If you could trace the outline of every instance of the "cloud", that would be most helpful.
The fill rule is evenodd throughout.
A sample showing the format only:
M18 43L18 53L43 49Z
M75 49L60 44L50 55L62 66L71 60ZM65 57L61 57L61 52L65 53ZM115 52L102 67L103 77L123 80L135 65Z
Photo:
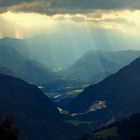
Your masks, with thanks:
M128 34L132 34L135 36L139 36L140 21L137 19L140 19L140 10L135 10L137 11L124 11L108 12L108 11L103 13L97 12L92 13L78 14L59 14L51 16L44 15L35 13L15 13L9 12L1 14L0 15L0 26L2 27L0 30L0 37L10 36L11 37L22 38L26 38L34 36L45 33L50 34L55 34L59 33L64 37L66 32L68 35L69 33L78 34L85 34L85 32L87 32L91 35L91 31L96 33L96 30L101 30L111 32L118 32L123 33L124 36ZM100 13L99 15L97 14Z
M140 1L138 0L0 0L0 12L4 12L9 10L12 11L17 12L15 11L28 12L34 12L53 15L55 14L71 13L88 13L92 11L99 10L114 10L129 9L131 10L140 9Z
M33 2L33 0L0 0L0 6L3 7L11 6L24 3L27 2Z

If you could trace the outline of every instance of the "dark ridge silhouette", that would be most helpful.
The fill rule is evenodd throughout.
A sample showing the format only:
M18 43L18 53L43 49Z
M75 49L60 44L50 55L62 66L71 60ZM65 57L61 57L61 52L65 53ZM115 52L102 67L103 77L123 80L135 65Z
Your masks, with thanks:
M40 140L38 139L45 140L58 140L58 139L62 140L69 139L67 140L72 140L79 136L79 132L75 127L66 124L61 121L62 116L61 116L54 103L40 90L35 86L28 83L20 79L0 74L0 113L4 115L5 116L10 113L14 115L16 121L15 126L19 129L20 133L19 134L19 138L22 140L29 139ZM76 131L76 136L75 134Z

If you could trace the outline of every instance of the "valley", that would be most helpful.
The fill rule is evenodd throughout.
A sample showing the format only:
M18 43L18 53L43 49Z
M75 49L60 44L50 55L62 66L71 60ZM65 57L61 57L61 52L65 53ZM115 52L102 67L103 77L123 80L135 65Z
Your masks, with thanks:
M0 0L0 140L140 140L140 37L140 0Z
M83 140L103 140L101 139L110 140L123 140L122 134L118 134L118 130L123 128L119 125L131 115L133 120L133 115L140 112L139 104L140 94L139 84L140 82L140 51L138 50L109 51L93 50L87 52L82 56L76 59L73 63L68 66L56 65L50 65L52 61L45 63L40 59L36 60L30 57L34 55L32 51L28 52L28 58L27 55L27 48L25 40L7 38L0 40L0 111L5 117L11 113L15 116L15 124L19 129L20 133L18 137L22 140L26 139L43 140L47 139L50 140L78 140L79 138ZM139 136L139 127L135 136ZM136 117L137 121L140 119ZM127 138L128 132L126 136Z
M82 87L82 85L78 87L79 86L75 86L69 85L70 86L66 85L65 87L63 84L63 87L59 87L51 89L49 88L50 86L43 87L39 87L45 94L46 95L52 99L54 101L60 106L62 106L67 103L73 99L79 94L81 93L86 86L89 86L87 85L83 85Z

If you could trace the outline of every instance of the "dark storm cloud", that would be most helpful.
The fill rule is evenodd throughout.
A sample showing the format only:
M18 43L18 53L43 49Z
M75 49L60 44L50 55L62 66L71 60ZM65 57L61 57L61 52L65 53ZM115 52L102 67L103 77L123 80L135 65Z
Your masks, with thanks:
M55 1L52 2L52 5L56 7L68 7L72 8L76 9L74 8L87 9L117 9L130 8L134 9L132 8L140 8L140 1L138 0L57 0L57 2Z
M30 2L34 0L0 0L0 7L4 7L11 6L22 3L26 2Z
M6 11L10 10L12 6L15 6L20 5L26 2L30 2L34 0L0 0L0 13L6 12Z
M97 9L104 10L113 10L117 9L119 10L124 9L128 9L132 10L136 9L140 9L140 0L0 0L0 10L1 12L9 10L18 11L30 12L45 13L49 14L64 13L78 13L87 12L93 10L99 10Z

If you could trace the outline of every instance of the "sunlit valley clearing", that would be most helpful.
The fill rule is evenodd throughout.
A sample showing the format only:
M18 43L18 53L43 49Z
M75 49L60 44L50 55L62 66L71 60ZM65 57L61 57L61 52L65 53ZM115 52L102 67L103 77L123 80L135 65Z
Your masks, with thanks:
M97 7L100 5L103 9L88 9L91 4L85 4L82 0L81 7L79 1L75 3L61 1L60 3L40 1L29 2L23 1L23 3L17 2L13 5L14 2L7 3L0 1L4 5L0 6L0 24L2 28L0 30L0 117L0 139L5 140L68 140L139 140L140 136L140 57L140 45L139 41L140 17L140 11L137 7L138 3L137 0L132 10L128 5L123 9L117 7L118 5L111 2L111 6L117 6L112 8L102 6L97 2ZM13 122L13 116L15 121L14 127L11 126ZM132 2L126 0L129 4ZM67 10L64 6L69 7Z

